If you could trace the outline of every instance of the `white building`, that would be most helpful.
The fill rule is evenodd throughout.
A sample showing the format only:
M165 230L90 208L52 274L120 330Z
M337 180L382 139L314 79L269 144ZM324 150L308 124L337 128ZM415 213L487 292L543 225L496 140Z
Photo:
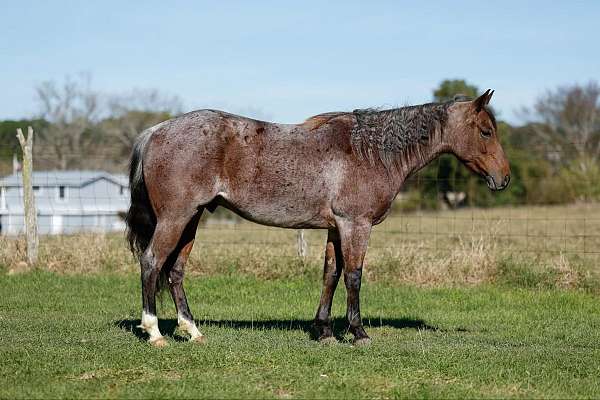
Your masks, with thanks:
M86 171L73 170L69 171L46 171L33 173L33 187L38 217L38 230L40 234L65 234L89 231L102 232L123 230L125 226L122 216L129 206L129 193L127 176L118 174L112 174L102 171ZM23 191L21 172L0 179L0 234L13 235L24 233Z

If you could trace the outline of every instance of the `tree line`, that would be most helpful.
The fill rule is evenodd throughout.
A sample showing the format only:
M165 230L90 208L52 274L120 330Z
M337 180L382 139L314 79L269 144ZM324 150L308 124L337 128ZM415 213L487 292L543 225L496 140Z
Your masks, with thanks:
M536 100L532 107L521 109L520 113L524 122L519 125L511 125L498 116L498 133L511 164L512 178L509 189L500 193L490 193L477 176L471 173L452 156L444 156L420 172L408 182L398 205L404 210L466 205L483 207L510 204L556 204L580 201L600 200L600 95L600 87L594 81L584 84L572 84L548 90ZM18 121L0 121L0 176L12 173L13 156L18 153L18 142L15 136L16 129L32 125L37 134L34 149L34 168L38 170L57 169L101 169L113 172L124 172L134 140L142 130L181 113L181 101L175 96L168 96L156 90L135 90L123 95L103 94L93 89L88 77L84 76L62 82L44 82L37 87L36 96L40 110L38 118ZM459 95L474 98L480 94L480 89L463 80L444 80L432 93L432 101L445 101Z
M44 82L36 88L36 98L40 109L39 116L33 120L5 121L0 122L0 175L5 174L12 170L11 161L18 147L14 133L18 127L33 126L36 133L36 143L34 147L35 170L100 169L116 172L123 172L128 162L130 152L136 137L142 131L147 128L181 113L181 101L175 96L168 96L156 90L134 90L125 94L104 94L92 88L89 77L84 75L77 78L68 78L60 84L53 81Z

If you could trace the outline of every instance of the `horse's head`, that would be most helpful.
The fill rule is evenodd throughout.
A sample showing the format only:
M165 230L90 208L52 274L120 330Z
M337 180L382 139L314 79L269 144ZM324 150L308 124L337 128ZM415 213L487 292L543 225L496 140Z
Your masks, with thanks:
M497 135L497 126L494 116L486 107L493 95L493 91L487 90L484 94L472 101L458 101L449 107L447 143L451 151L470 169L486 179L488 187L492 190L502 190L507 187L510 180L510 167Z

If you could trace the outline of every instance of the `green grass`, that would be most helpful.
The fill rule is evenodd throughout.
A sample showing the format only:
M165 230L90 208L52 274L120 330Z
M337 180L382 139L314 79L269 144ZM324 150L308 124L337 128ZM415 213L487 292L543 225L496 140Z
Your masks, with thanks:
M559 290L532 284L531 276L522 283L509 277L498 286L482 285L476 287L432 288L365 282L362 294L364 319L374 343L367 347L353 348L347 341L327 347L310 340L308 330L319 296L320 282L305 278L261 280L245 275L196 277L187 281L188 298L209 344L204 346L182 341L174 330L175 312L167 295L160 309L162 331L169 336L169 347L159 350L146 344L136 328L141 310L138 275L126 274L65 275L35 271L0 277L0 398L58 397L79 398L105 397L144 398L151 397L266 398L415 397L547 397L600 397L600 300L587 290ZM345 311L343 284L336 297L334 315L341 318ZM344 322L336 319L336 333L344 338Z

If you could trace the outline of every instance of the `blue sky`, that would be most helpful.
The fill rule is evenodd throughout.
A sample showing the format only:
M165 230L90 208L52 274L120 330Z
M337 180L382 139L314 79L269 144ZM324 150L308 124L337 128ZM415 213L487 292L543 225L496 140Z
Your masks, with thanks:
M105 93L126 93L134 88L156 88L167 94L180 96L186 110L210 107L285 122L296 122L316 113L370 106L396 106L430 101L433 88L444 78L463 78L483 89L496 89L493 105L505 120L518 121L514 111L533 102L545 90L560 85L600 79L600 50L599 39L600 1L551 3L547 1L504 1L494 4L485 1L371 2L279 2L83 1L0 1L0 49L0 119L30 117L38 112L34 87L44 80L60 80L87 71L93 76L93 87Z

